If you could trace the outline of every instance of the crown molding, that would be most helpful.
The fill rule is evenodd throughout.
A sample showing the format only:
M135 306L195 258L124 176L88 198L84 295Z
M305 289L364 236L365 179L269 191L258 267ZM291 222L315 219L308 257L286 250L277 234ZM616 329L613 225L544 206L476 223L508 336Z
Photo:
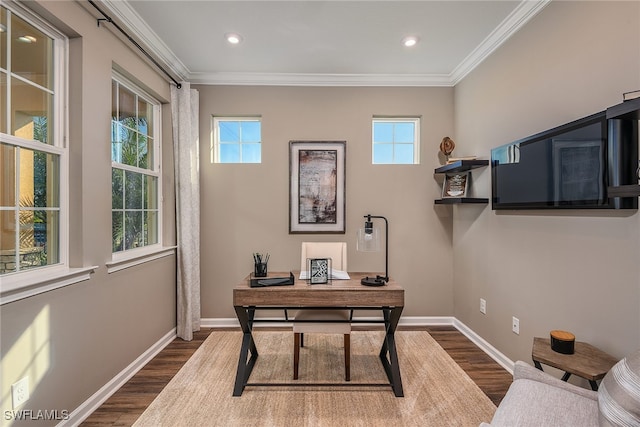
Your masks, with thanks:
M304 73L191 73L188 80L195 84L218 85L257 85L280 86L386 86L408 87L429 86L450 86L450 75L408 74L326 74Z
M450 84L454 86L463 79L499 47L545 7L552 0L523 0L514 10L511 14L504 19L501 24L497 27L455 68L451 74Z
M449 74L325 74L303 73L268 73L216 72L206 73L190 71L184 64L155 33L130 5L127 0L98 0L110 13L157 58L181 80L188 81L195 84L216 85L254 85L277 86L375 86L420 87L426 86L439 87L450 87L455 86L548 4L552 0L523 0L505 20L497 27Z
M187 81L190 72L184 64L164 42L149 26L131 6L127 0L95 0L99 3L103 5L113 18L117 19L126 30L129 33L153 56L173 73L180 80Z

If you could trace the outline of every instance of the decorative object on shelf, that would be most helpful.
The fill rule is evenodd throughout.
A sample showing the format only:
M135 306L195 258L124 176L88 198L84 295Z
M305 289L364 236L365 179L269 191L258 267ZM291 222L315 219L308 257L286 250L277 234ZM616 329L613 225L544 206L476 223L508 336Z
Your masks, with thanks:
M357 239L357 251L366 252L372 252L379 251L380 246L379 237L379 233L377 229L373 227L372 218L383 219L385 222L385 276L367 277L361 279L361 284L367 286L383 286L389 281L388 268L388 242L389 238L388 229L388 222L386 218L382 216L376 216L368 214L363 217L366 218L364 228L358 230Z
M448 161L449 157L455 148L455 143L450 137L446 136L442 139L442 140L439 147L440 148L440 152L444 155L446 160Z
M346 141L325 141L321 142L301 141L290 141L290 187L289 234L304 233L328 233L345 234L345 161Z
M254 261L254 277L267 277L267 265L269 257L268 253L264 255L257 253L253 253Z
M468 160L461 159L463 160L457 160L437 168L434 170L434 174L439 175L445 175L445 181L446 179L446 174L457 174L465 172L469 172L474 169L485 167L489 165L489 161L476 159ZM459 204L487 204L489 200L488 198L481 198L469 197L465 195L464 197L445 197L435 200L435 204L442 204L446 205ZM470 189L471 182L467 182L467 189ZM471 173L468 178L471 179Z
M443 185L442 194L442 198L449 198L453 197L455 198L466 197L469 179L470 172L466 170L465 172L453 173L447 173L444 180Z
M550 345L553 350L559 353L566 354L574 354L575 335L569 332L560 330L554 330L550 332Z

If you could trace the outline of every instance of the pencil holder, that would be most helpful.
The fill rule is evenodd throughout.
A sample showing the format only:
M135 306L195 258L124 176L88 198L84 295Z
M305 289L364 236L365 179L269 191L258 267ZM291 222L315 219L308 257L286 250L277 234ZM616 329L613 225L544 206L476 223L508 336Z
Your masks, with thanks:
M254 265L254 276L257 277L266 277L267 275L267 263L263 262L256 262Z

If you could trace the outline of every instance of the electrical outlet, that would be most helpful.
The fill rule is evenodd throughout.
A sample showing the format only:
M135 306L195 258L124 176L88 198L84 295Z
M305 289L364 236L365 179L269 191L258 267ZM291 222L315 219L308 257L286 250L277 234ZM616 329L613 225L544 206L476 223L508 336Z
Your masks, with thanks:
M25 377L15 383L11 386L12 392L12 397L13 409L15 409L24 403L29 399L29 381L28 377Z
M486 314L486 300L482 298L480 298L480 311L482 314Z
M519 335L519 319L515 317L512 317L512 330L514 333Z

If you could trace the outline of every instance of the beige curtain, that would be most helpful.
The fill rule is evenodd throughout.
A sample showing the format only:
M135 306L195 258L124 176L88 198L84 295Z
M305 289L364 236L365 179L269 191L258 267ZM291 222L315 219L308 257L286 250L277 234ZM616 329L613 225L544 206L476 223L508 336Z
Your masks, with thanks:
M180 89L172 85L171 92L175 178L177 237L177 336L188 341L192 340L194 331L200 330L201 309L200 302L200 221L199 170L198 152L199 148L199 92L191 88L189 83L183 82Z

